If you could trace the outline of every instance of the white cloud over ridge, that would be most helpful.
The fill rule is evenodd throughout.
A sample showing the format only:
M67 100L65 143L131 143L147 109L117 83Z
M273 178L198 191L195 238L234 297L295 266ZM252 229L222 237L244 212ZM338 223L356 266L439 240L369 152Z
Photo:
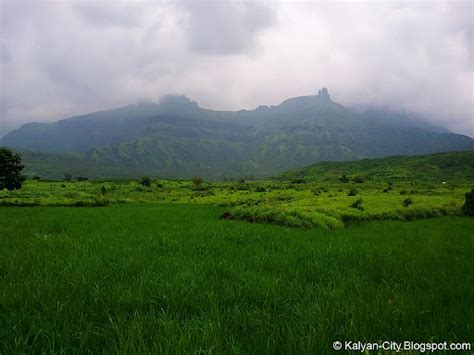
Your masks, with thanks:
M29 121L50 121L78 114L125 105L144 99L156 100L166 93L182 93L194 98L201 106L216 109L254 108L260 104L276 104L289 97L315 93L322 86L328 87L334 100L345 105L384 105L420 113L428 117L431 122L445 126L456 132L474 136L473 81L473 7L471 1L457 2L290 2L268 3L263 2L191 1L165 2L47 1L20 1L0 0L0 132Z

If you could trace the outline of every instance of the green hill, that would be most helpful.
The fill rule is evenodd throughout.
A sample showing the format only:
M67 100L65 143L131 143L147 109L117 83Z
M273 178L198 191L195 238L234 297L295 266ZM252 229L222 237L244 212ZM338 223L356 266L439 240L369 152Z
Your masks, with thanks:
M321 162L303 168L288 170L275 178L282 180L303 180L307 181L322 180L340 180L343 175L352 180L369 180L392 181L397 180L450 182L448 181L474 181L474 151L466 152L454 152L415 156L397 156L375 159L369 159L347 162Z
M197 103L184 96L166 96L159 104L146 102L111 110L87 114L51 123L29 123L10 133L0 140L0 145L20 150L63 155L68 162L73 157L77 159L71 169L82 167L87 170L92 166L100 166L100 176L115 177L139 172L159 177L188 178L197 175L210 179L249 177L264 177L320 161L342 161L398 155L427 154L448 151L474 151L474 140L469 137L452 133L440 127L435 127L412 115L377 109L361 111L347 108L331 100L327 91L321 90L318 95L291 98L276 106L261 106L254 110L228 111L213 111L199 107ZM38 173L62 175L65 163L58 157L49 160L49 165L43 169L41 160L35 161L33 155L30 164L34 164ZM57 160L57 168L52 161Z

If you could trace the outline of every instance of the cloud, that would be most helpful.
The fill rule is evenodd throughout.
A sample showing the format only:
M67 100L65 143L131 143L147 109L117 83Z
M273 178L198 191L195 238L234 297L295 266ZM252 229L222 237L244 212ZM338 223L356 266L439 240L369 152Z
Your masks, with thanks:
M187 33L187 38L189 45L192 50L202 54L219 55L238 54L249 51L255 50L255 40L258 33L272 25L274 17L273 9L260 3L242 2L235 2L231 1L225 2L207 1L203 2L183 1L179 3L188 16L185 28Z
M0 0L0 86L1 92L0 131L26 122L54 120L77 114L124 105L143 99L157 100L166 93L182 93L191 97L204 107L219 109L253 108L261 104L276 104L289 97L316 93L320 87L327 86L334 100L346 105L386 105L423 114L433 123L446 126L454 131L474 136L473 119L473 35L472 2L323 2L284 2L278 3L221 1L217 2L188 1L172 2L109 2L91 1L24 2Z

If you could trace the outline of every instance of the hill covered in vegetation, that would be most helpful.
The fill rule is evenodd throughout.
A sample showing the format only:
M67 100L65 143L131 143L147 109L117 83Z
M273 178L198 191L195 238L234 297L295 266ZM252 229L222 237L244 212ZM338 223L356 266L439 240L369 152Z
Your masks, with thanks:
M308 181L321 180L348 181L362 182L366 180L393 181L398 180L423 181L474 181L474 151L469 151L465 152L453 152L414 156L396 156L374 159L365 159L356 161L344 162L321 162L305 167L286 171L275 178L282 180L303 180Z
M78 116L52 123L29 123L10 133L0 140L0 145L20 150L61 155L76 159L73 167L101 166L101 176L113 177L143 172L156 177L172 177L187 178L197 175L214 179L246 177L263 177L320 161L343 161L397 155L427 154L446 151L459 151L474 150L474 140L469 137L452 133L440 127L432 126L411 115L373 108L362 111L347 108L331 100L328 91L323 89L316 95L298 97L289 99L276 106L260 106L254 110L226 111L215 111L202 108L195 102L184 96L165 96L160 103L145 102L116 109ZM29 161L36 166L39 174L63 174L63 165L53 165L53 159L61 162L61 158L51 158L49 168L41 169L42 161Z

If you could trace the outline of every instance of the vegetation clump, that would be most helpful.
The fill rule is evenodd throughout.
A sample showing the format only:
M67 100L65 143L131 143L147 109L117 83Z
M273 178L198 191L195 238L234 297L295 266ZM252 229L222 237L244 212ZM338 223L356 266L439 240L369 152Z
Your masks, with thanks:
M345 175L343 175L339 178L340 182L345 183L349 183L350 179L346 176L348 175L343 174Z
M462 213L468 216L474 216L474 189L470 190L472 191L466 193L465 196L465 201L462 207Z
M363 203L363 199L361 198L359 198L350 205L351 208L354 208L359 210L363 210L362 203Z
M13 153L10 149L3 147L0 150L0 191L6 189L10 191L21 188L24 181L25 181L26 177L20 174L24 167L21 163L21 155Z
M140 183L142 186L147 187L151 187L152 181L148 176L145 176L141 178Z
M361 175L357 175L353 177L353 181L356 183L364 183L366 179L366 177Z
M191 181L192 181L193 185L197 186L201 185L204 181L202 177L193 177Z
M351 188L348 193L347 196L353 196L357 195L358 191L357 189L353 188Z
M413 202L414 201L410 198L407 198L402 201L402 206L406 208L408 208Z

